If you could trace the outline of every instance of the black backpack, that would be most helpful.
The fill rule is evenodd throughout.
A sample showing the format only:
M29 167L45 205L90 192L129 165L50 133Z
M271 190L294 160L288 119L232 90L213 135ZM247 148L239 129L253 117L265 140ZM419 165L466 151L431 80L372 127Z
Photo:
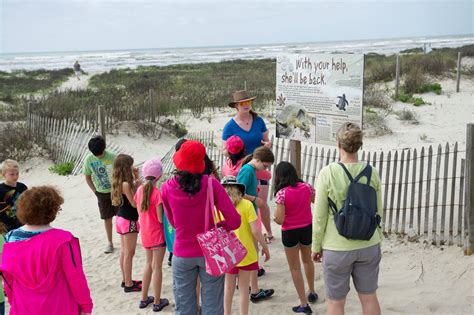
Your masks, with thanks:
M353 179L346 167L341 162L337 163L343 168L349 179L350 183L346 199L342 208L338 210L336 204L328 197L329 205L333 213L336 227L340 235L348 239L357 240L370 240L382 218L377 213L377 197L375 189L370 186L372 167L368 165ZM367 177L367 184L363 184L358 182L361 177Z

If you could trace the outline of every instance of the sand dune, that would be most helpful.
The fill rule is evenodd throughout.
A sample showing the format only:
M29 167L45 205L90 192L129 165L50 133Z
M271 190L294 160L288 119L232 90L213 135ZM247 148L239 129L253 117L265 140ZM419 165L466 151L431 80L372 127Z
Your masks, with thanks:
M410 243L393 235L384 241L378 293L384 314L474 314L474 257L464 257L462 249L456 246L436 247L422 243ZM118 261L119 253L119 236L114 232L114 240L117 250L111 255L103 254L105 238L102 222L99 217L95 196L89 190L82 176L61 177L50 173L47 168L53 163L49 160L36 158L23 163L20 180L29 186L51 184L60 188L66 201L54 226L72 231L81 241L84 266L94 302L94 314L152 314L152 309L138 310L139 293L124 293L120 286L121 279ZM416 147L430 143L435 144L458 141L464 148L467 123L474 122L473 103L474 81L463 80L461 93L454 93L455 80L442 80L441 84L443 88L443 95L424 94L423 98L433 104L416 108L419 124L409 125L389 115L387 123L394 133L382 137L365 139L365 148L386 150L407 147ZM265 266L268 272L260 281L263 288L274 288L276 292L273 299L249 306L251 314L291 314L291 307L298 303L280 240L279 227L274 226L277 239L270 247L272 258ZM137 134L133 128L123 126L118 135L109 135L110 139L134 152L135 161L140 162L157 155L163 155L177 140L164 135L161 139L146 139ZM182 116L189 131L215 130L219 134L232 112L227 109L221 112L211 113L210 124L205 114L201 119ZM321 299L312 309L318 313L325 314L323 282L321 266L316 264L316 287ZM171 289L171 269L164 263L163 296L175 304ZM144 252L138 244L134 265L133 279L140 279L144 263ZM347 301L347 314L360 314L361 310L355 293L352 288ZM84 77L79 82L73 78L62 87L81 88L76 85L86 81ZM394 110L413 106L400 103L394 103ZM164 309L163 314L174 314L171 306ZM238 304L236 294L234 301L235 310Z

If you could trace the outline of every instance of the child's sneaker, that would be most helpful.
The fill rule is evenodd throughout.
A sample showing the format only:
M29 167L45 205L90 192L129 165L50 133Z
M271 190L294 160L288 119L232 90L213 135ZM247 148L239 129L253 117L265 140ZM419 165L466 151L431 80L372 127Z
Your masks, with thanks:
M124 286L124 291L125 293L136 292L140 292L142 289L141 285L138 284L134 282L132 286L128 287L129 286Z
M266 299L270 297L274 294L274 290L273 289L269 289L265 290L261 289L260 290L258 293L254 294L250 294L250 300L255 303L256 302Z
M313 292L310 292L307 297L308 301L308 302L313 303L314 303L318 300L318 296L317 293Z
M299 305L292 308L293 312L297 313L312 314L313 312L309 305L307 304L308 305L304 306Z
M114 249L113 245L111 244L109 244L109 246L108 244L104 250L104 253L109 254L109 253L113 253Z

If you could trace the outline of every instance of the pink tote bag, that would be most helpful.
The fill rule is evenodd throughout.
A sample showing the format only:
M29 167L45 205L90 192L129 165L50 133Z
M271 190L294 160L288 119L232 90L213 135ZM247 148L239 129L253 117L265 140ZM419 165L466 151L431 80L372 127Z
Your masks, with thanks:
M207 191L206 207L205 228L207 232L199 234L197 236L198 241L204 255L206 263L206 272L213 276L219 276L229 271L244 259L247 254L247 250L237 238L233 231L228 231L222 227L214 227L209 230L209 217L212 217L214 223L215 223L213 191L212 184L212 177L209 176Z

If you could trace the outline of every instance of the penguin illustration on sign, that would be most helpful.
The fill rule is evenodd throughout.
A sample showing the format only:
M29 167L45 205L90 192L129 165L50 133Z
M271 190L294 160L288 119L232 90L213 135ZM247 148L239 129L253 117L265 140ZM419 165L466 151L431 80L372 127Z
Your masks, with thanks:
M339 108L339 110L346 110L346 106L349 106L349 103L346 98L345 94L342 94L342 96L338 96L338 102L335 106Z

